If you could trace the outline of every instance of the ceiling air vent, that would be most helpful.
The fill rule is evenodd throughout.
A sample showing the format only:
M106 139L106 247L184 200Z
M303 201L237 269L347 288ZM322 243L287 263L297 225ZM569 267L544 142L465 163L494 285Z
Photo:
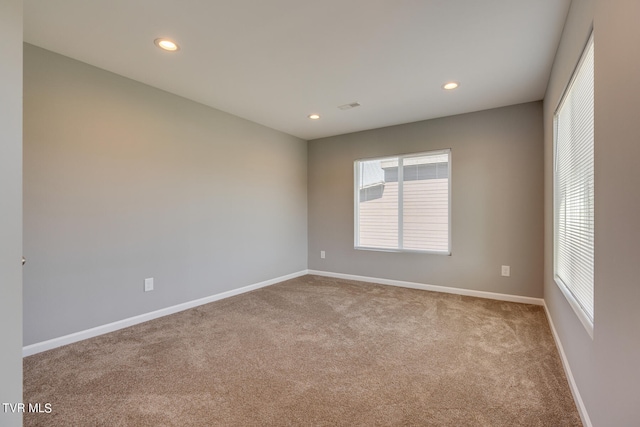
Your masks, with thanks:
M343 105L337 107L342 110L346 110L361 106L362 105L358 102L355 102L347 104Z

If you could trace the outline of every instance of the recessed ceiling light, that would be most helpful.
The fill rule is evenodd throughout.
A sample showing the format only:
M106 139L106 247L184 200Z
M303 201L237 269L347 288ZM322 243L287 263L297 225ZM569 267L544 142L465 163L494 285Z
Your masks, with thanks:
M316 120L320 118L321 117L317 114L311 114L307 117L312 120Z
M155 45L164 50L169 51L175 51L179 50L179 46L173 41L169 39L165 38L158 38L154 40Z
M455 82L448 82L441 87L446 90L451 90L455 89L459 87L459 83Z

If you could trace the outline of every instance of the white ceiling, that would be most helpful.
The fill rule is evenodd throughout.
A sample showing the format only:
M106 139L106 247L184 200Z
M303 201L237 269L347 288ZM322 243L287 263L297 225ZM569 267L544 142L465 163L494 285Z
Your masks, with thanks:
M498 107L542 99L570 1L571 0L159 0L24 0L24 37L27 42L307 140L356 131ZM176 54L162 51L152 43L156 37L171 37L182 47ZM451 79L462 83L456 91L444 91L440 86ZM358 101L363 106L344 111L337 106ZM313 112L321 115L321 119L313 122L306 117Z

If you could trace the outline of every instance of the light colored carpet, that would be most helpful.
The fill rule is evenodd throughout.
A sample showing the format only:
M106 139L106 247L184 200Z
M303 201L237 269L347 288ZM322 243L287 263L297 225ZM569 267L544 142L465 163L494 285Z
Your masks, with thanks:
M51 402L52 414L25 414L24 426L505 426L577 426L581 423L542 307L313 276L306 276L25 358L24 363L24 402Z

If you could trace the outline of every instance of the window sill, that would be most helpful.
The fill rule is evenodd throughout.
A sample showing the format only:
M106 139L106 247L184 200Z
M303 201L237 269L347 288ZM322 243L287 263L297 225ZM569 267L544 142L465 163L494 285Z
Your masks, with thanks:
M368 247L364 247L354 246L354 250L372 251L379 252L404 253L408 253L429 254L438 255L451 256L451 251L432 251L420 250L398 249L380 248Z

